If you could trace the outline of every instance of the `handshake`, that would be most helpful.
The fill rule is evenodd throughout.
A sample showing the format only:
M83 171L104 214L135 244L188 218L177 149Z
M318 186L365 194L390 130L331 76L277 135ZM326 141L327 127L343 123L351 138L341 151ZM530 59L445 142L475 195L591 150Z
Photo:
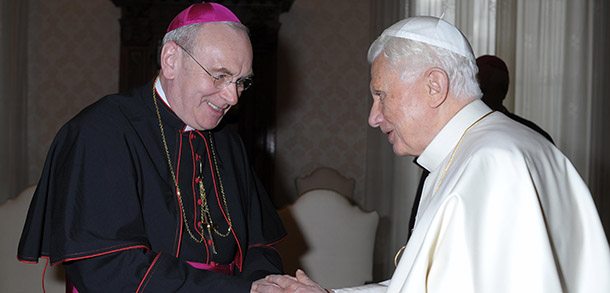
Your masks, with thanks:
M300 268L296 273L294 277L289 275L270 275L253 283L251 289L251 293L273 293L296 292L319 293L333 292L324 288L309 278Z

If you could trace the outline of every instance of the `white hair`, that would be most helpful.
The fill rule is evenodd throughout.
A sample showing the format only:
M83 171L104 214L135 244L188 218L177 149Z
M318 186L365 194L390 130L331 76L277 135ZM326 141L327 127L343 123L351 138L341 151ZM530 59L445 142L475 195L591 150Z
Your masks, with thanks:
M457 97L469 99L479 99L482 95L477 79L478 68L474 59L465 57L445 49L409 39L382 35L374 41L370 47L367 58L371 64L381 53L389 60L390 64L398 70L402 72L401 78L406 82L413 83L416 77L431 67L437 67L445 71L449 78L449 91Z

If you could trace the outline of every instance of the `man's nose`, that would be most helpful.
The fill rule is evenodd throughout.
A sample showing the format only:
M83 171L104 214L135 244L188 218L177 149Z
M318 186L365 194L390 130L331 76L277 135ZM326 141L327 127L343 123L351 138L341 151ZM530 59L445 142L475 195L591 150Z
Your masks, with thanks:
M380 124L383 120L383 116L379 108L378 102L375 101L371 107L370 114L369 112L368 122L371 127L375 128L380 126Z
M227 86L222 92L222 97L226 100L229 105L233 106L237 104L240 94L238 91L236 83L232 83Z

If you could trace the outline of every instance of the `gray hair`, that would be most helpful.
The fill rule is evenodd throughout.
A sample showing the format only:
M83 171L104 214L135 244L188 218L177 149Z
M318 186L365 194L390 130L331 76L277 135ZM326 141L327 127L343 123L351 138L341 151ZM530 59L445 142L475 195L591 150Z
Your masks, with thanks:
M173 41L181 45L186 49L192 52L194 48L193 47L197 40L197 31L207 23L196 23L181 27L166 33L162 41L162 45L165 45L168 41ZM229 21L223 21L217 23L222 23L228 25L234 29L239 30L243 30L246 34L250 34L248 28L244 25L240 23Z
M450 86L449 91L457 97L476 99L480 98L482 95L477 79L478 68L475 60L457 54L448 50L431 45L409 39L382 35L371 45L367 57L371 64L382 52L395 69L402 71L401 79L408 83L413 83L416 77L421 74L430 67L437 67L445 71L449 78L449 82Z

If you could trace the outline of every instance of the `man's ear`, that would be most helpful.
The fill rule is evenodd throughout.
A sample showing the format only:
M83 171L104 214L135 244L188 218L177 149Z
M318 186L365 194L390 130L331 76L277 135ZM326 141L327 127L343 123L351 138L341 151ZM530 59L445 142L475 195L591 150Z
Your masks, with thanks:
M436 108L443 104L447 97L449 90L449 80L448 76L446 72L439 68L435 67L428 69L425 73L425 83L426 91L428 95L428 103L431 107Z
M180 60L178 51L180 50L179 46L173 41L169 41L163 45L160 55L161 74L167 79L169 80L173 79L176 75L178 67L180 66L179 61Z

